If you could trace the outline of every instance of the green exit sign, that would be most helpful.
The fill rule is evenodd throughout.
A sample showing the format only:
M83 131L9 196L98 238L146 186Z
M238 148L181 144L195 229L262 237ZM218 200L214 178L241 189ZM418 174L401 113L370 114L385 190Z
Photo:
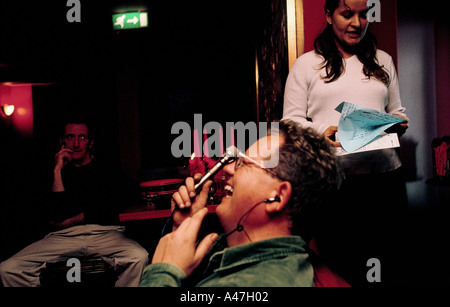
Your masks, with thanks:
M134 29L139 28L148 27L148 13L146 12L130 12L132 13L127 13L115 14L112 16L113 22L113 30Z

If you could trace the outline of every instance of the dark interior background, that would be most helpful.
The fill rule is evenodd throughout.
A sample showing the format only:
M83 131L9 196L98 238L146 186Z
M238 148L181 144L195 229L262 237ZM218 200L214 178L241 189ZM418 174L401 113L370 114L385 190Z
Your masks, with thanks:
M255 64L258 56L262 65L284 67L259 81L268 83L264 90L273 94L270 83L277 78L276 93L281 104L282 85L288 73L285 34L285 4L269 0L227 1L100 1L81 1L81 22L68 23L66 15L69 10L65 1L52 0L23 3L15 1L1 1L0 9L0 82L32 83L33 107L33 138L21 136L2 122L0 133L2 166L0 178L2 243L1 259L43 235L40 220L41 211L37 204L43 193L49 189L54 155L59 148L60 121L68 114L80 113L94 120L96 132L95 155L121 167L137 181L149 180L156 169L170 169L186 165L188 158L174 158L170 151L171 143L178 136L170 134L172 125L179 121L188 122L192 128L195 113L202 114L203 125L210 121L217 121L225 127L226 122L246 122L259 120L256 95ZM130 11L148 11L149 27L141 29L114 31L112 27L112 14ZM280 24L282 29L273 33L273 24ZM280 47L272 51L271 45L282 42ZM276 117L281 118L281 109L279 104Z
M0 261L44 235L39 202L44 192L49 190L54 156L59 146L58 138L61 118L68 113L85 113L95 121L97 133L95 155L123 168L136 181L149 179L155 169L180 167L186 164L187 158L174 159L170 151L170 145L176 136L170 133L171 126L178 121L186 121L192 128L193 114L202 114L203 124L210 121L225 122L271 121L281 118L284 85L288 72L286 20L286 1L270 0L219 1L205 0L194 1L172 0L81 0L81 23L69 23L65 17L69 9L64 0L39 1L0 1L0 82L32 83L34 121L32 138L20 136L0 117ZM398 27L411 36L398 38L402 49L398 56L400 60L409 61L405 52L423 52L414 44L422 38L416 36L416 29L438 30L435 37L424 34L427 43L423 58L430 59L436 57L436 66L425 64L421 71L432 96L437 85L440 102L436 111L423 101L425 113L437 113L441 132L448 134L448 101L444 95L448 90L448 57L443 56L448 48L448 19L443 8L435 0L422 5L403 0L398 0L398 11L383 12L381 30L376 34L380 43L393 43L392 56L396 55ZM405 237L398 240L405 248L404 274L407 285L449 285L445 275L445 240L447 235L448 187L429 187L439 191L443 207L434 207L430 197L421 204L425 210L412 211L398 226L404 228ZM149 28L117 31L112 30L112 14L138 10L149 11ZM161 228L160 221L141 221L129 228L142 239L154 240L144 245L151 250ZM319 1L304 1L306 11L312 8L318 13L305 16L305 22L315 24L323 13L322 7L317 8ZM417 111L411 118L418 118L409 129L410 136L415 137L414 129L422 120L427 134L431 134L431 122L421 118L425 115ZM416 159L406 164L407 172L416 177ZM415 74L407 78L412 87L420 87ZM310 31L305 36L307 48L317 33ZM409 157L414 155L414 148L403 146ZM256 59L259 67L259 81L255 80ZM404 100L410 110L417 102Z

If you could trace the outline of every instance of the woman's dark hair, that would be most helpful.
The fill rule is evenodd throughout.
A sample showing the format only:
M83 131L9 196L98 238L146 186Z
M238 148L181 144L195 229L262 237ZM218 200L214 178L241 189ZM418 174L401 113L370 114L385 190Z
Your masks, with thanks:
M324 58L321 68L326 68L326 75L324 78L326 83L330 83L338 79L344 71L344 66L342 58L335 41L335 35L332 28L332 25L328 24L325 29L314 41L315 52ZM382 82L386 85L389 85L390 79L388 72L384 68L384 66L380 66L376 57L377 47L376 38L368 31L358 45L354 47L354 51L359 60L363 63L363 73L368 78L374 77ZM339 5L340 0L327 0L325 4L325 13L331 15L332 15Z

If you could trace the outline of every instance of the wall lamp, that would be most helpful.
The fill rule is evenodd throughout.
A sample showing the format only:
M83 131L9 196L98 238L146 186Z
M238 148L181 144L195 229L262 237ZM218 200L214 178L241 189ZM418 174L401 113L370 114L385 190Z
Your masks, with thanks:
M3 113L6 117L10 117L13 113L15 109L14 105L10 105L6 104L5 105L1 107Z

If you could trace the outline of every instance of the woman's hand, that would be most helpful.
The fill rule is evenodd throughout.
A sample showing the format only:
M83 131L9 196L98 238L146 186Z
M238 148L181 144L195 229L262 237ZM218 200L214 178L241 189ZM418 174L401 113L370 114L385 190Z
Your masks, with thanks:
M393 114L393 115L401 118L406 120L405 122L393 125L393 126L386 130L386 133L397 133L400 138L406 131L409 127L409 119L408 117L396 114Z
M322 134L328 142L330 142L333 146L337 147L341 147L341 143L335 141L335 135L338 130L338 127L336 126L330 126L330 127L326 129L324 133Z

